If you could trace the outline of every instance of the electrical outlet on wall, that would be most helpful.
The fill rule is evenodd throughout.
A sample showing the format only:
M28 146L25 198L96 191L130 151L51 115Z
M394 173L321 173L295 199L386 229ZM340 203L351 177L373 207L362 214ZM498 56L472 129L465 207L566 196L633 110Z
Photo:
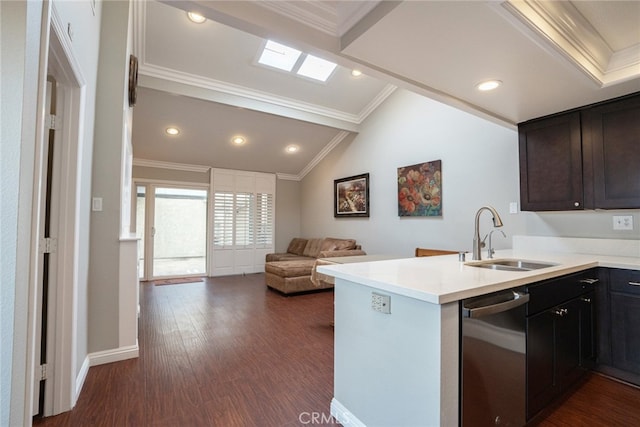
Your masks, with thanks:
M390 314L390 296L381 294L374 292L372 292L371 306L373 310L386 314Z
M613 216L613 229L616 230L633 230L633 216L629 215L624 215L626 216Z

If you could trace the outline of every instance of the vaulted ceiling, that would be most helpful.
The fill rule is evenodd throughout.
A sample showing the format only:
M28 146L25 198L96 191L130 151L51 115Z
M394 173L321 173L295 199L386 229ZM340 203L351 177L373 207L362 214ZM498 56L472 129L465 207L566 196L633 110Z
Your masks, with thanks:
M136 2L134 14L134 52L140 60L139 92L134 114L133 133L134 157L142 159L279 173L297 180L303 176L336 145L357 133L363 120L398 87L411 90L509 127L529 119L640 91L640 2L440 1L188 1ZM267 38L340 64L327 83L318 83L259 65L256 60ZM491 92L478 92L476 84L487 79L499 79L503 85ZM196 11L209 19L200 25L189 21L186 11ZM247 143L236 147L230 139L241 134ZM164 132L170 125L180 129L180 134L172 137ZM286 146L294 144L301 149L295 154L285 152ZM350 70L359 69L365 74L354 78Z

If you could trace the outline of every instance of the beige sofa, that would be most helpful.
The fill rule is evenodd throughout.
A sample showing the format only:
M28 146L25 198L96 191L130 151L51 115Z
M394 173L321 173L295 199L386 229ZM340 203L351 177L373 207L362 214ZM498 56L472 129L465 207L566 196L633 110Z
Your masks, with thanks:
M321 289L332 288L333 284L322 281L312 282L312 275L317 259L344 256L367 255L353 239L325 238L314 238L310 239L294 238L290 243L286 253L275 253L267 254L265 260L265 269L266 283L268 287L279 291L285 294L289 294Z

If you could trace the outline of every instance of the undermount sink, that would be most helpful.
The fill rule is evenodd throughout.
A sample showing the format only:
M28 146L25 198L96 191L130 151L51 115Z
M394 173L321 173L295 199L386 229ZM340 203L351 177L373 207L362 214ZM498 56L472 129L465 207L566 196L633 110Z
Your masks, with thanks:
M528 271L551 267L557 265L557 264L534 261L521 260L515 259L498 259L494 260L481 261L476 263L468 263L469 266L496 270L511 271Z

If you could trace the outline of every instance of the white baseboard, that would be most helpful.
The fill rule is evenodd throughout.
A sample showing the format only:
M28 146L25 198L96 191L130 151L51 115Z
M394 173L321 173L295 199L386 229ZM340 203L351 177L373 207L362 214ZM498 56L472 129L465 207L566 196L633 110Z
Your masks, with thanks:
M352 427L366 427L366 425L362 422L345 407L338 401L333 397L330 406L330 411L333 418L334 418L344 426Z
M74 407L79 397L89 370L90 364L90 360L88 354L84 360L75 381L75 387L72 404L71 405L72 409Z
M139 347L137 343L135 345L117 348L98 352L90 353L88 357L90 361L89 366L95 366L139 357Z

